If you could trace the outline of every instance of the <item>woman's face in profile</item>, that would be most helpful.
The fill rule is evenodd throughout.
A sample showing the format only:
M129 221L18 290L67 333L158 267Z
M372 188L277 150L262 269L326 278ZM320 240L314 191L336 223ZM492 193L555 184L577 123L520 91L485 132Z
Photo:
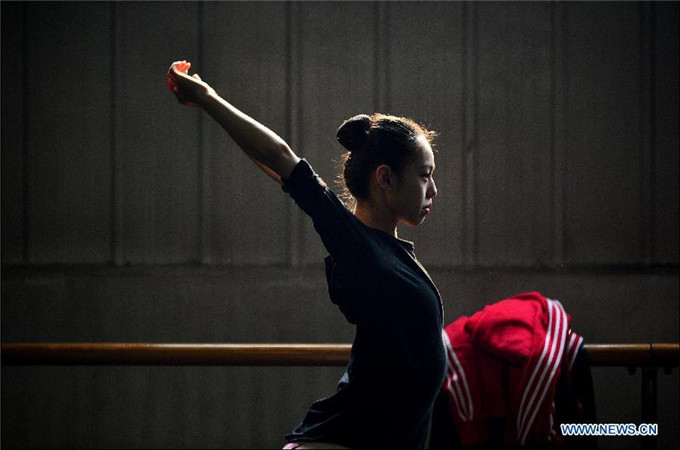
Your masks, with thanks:
M405 166L401 173L395 175L395 187L390 206L397 219L411 226L415 226L421 223L432 210L432 200L438 194L433 175L435 168L434 155L431 147L423 135L418 140L418 147L415 158Z

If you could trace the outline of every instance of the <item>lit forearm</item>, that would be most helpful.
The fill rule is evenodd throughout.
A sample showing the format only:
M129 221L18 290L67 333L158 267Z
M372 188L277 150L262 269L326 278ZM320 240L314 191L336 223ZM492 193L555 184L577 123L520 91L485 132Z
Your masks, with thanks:
M207 93L200 105L230 136L242 150L266 172L272 175L267 169L269 169L285 179L289 176L299 159L283 139L271 130L239 110L215 93Z

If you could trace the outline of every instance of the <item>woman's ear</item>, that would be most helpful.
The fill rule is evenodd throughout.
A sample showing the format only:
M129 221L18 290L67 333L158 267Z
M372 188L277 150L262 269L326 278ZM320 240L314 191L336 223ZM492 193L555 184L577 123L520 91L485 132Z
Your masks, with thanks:
M375 172L375 177L377 185L382 188L388 190L392 190L394 183L394 173L388 165L384 164L378 167Z

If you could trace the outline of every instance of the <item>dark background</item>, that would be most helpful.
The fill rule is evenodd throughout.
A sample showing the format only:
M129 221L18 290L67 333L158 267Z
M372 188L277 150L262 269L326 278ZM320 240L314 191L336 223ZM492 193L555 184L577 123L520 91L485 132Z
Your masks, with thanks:
M572 327L590 343L678 342L678 2L10 2L2 1L2 342L351 342L354 332L327 298L321 260L325 253L309 222L286 195L248 161L215 123L195 109L180 106L164 85L170 62L184 58L229 101L279 133L332 184L342 150L333 137L340 122L356 113L378 111L409 116L439 131L436 180L439 190L433 213L419 229L400 228L400 236L415 241L420 261L427 267L445 299L446 323L516 293L534 290L561 301L572 318ZM2 446L8 448L219 448L280 447L311 401L332 392L342 368L142 367L2 367ZM593 368L599 423L640 423L640 372L630 375L625 368ZM678 369L658 376L660 448L678 444ZM636 448L638 438L600 438L602 448Z

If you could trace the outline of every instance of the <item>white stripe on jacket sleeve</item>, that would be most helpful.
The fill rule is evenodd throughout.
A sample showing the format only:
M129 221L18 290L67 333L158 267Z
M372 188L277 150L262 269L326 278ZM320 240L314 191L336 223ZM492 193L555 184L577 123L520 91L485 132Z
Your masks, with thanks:
M567 316L561 304L557 301L546 299L549 313L548 327L545 338L544 346L537 364L533 368L532 374L524 390L519 410L517 426L519 441L521 445L525 445L529 432L542 405L549 389L555 377L557 369L561 363L566 340L567 322Z
M449 394L453 401L459 416L464 423L473 419L474 409L469 387L464 369L453 348L447 333L443 329L442 336L447 354L447 377L445 381L445 388Z

